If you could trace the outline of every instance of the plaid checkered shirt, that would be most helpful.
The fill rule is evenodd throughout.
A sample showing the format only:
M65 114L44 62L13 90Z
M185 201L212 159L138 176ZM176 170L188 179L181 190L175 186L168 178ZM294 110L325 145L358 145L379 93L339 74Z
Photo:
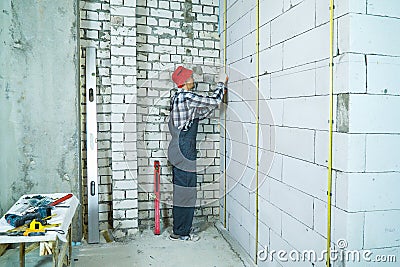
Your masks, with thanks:
M171 117L173 121L174 126L181 130L185 131L189 129L192 123L195 118L204 119L210 115L213 111L222 101L223 96L225 87L223 82L219 82L212 96L202 96L182 88L179 89L171 99L170 109L171 113Z

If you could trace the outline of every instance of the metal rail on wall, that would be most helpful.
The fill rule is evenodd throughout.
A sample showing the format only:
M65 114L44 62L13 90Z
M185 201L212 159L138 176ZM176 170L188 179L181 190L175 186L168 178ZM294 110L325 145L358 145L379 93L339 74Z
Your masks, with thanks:
M226 218L227 210L226 206L227 200L226 196L227 192L227 178L226 174L227 168L227 161L226 157L227 149L226 141L227 133L226 125L227 117L226 115L227 111L227 107L228 101L226 96L227 92L224 95L225 112L224 113L224 228L228 227L227 226L227 222ZM224 0L224 32L223 30L224 36L224 57L223 61L224 65L224 70L226 74L227 68L227 16L227 0Z
M327 241L326 245L327 255L326 266L330 267L331 237L331 222L332 212L331 214L332 206L331 202L332 198L332 167L333 133L333 36L334 32L333 29L334 23L333 25L334 13L334 1L330 0L330 40L329 38L330 44L330 61L329 65L330 79L330 96L329 119L329 142L328 155L329 153L328 160L328 180L327 203Z
M255 172L256 178L255 191L256 189L255 196L256 200L255 213L256 217L255 240L255 262L257 265L258 258L259 224L259 92L260 84L259 82L260 70L259 66L260 60L259 54L260 36L259 32L260 28L260 0L257 0L256 3L256 91L257 89L256 96L256 160L255 158L256 164L256 168Z
M86 136L87 150L87 186L88 208L88 243L99 243L99 218L98 211L99 213L98 194L98 174L97 151L97 123L96 90L96 47L87 47L86 50L86 130L87 138Z

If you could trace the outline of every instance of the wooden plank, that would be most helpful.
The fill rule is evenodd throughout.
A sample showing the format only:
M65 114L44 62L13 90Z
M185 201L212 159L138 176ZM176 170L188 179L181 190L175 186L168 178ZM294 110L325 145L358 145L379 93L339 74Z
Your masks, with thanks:
M25 251L26 254L38 248L40 243L36 242L37 243L34 243L28 246Z
M0 256L2 256L7 249L9 245L10 244L0 244Z
M20 248L19 257L20 263L20 267L25 267L25 243L20 243Z

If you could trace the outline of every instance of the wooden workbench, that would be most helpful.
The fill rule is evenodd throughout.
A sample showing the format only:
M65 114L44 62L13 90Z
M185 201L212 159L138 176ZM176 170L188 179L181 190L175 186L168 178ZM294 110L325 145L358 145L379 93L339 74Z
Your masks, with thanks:
M56 206L52 211L52 215L57 214L48 221L49 224L62 224L58 227L51 228L47 229L58 230L56 231L47 231L44 236L0 236L0 244L6 244L19 243L20 253L19 255L20 259L20 265L21 267L25 266L25 253L30 251L29 247L26 250L26 243L30 243L51 242L52 245L51 250L53 257L53 266L57 267L65 265L70 266L72 253L71 240L71 222L79 203L78 199L74 196ZM7 213L13 213L26 202L25 197L29 196L30 197L38 195L38 194L23 195L10 209ZM0 220L0 232L5 232L14 228L8 224L3 216ZM50 197L54 199L58 199L68 194L66 193L57 193L53 194L41 194L39 195Z

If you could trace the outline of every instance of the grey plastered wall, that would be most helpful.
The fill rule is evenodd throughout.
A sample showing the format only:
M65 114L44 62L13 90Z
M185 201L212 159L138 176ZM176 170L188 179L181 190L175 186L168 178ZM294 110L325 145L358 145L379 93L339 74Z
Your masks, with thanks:
M0 211L2 215L23 194L34 193L71 192L80 196L79 128L77 38L77 1L40 1L4 0L0 2L0 20L1 24L0 35L1 48L0 67L0 178Z

